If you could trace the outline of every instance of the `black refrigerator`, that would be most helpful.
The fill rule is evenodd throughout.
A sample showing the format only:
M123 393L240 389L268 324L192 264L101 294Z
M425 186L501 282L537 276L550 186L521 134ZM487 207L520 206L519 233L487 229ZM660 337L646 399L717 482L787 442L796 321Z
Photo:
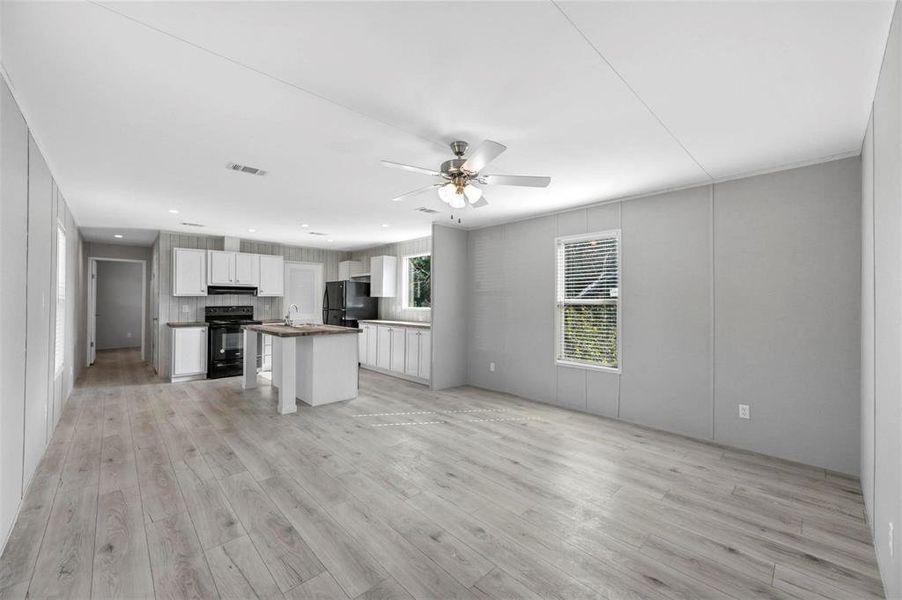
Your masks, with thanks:
M323 322L326 324L357 328L359 320L378 319L378 309L377 298L370 297L370 284L366 282L348 281L332 281L326 283L323 302Z

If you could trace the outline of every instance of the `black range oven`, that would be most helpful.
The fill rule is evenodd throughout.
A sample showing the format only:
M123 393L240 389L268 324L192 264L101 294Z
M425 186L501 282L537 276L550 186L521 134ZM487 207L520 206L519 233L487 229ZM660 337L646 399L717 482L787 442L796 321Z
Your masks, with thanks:
M249 324L257 324L261 322L253 319L253 306L207 306L205 310L205 321L208 325L208 355L207 378L217 378L241 375L243 370L243 336L242 325Z

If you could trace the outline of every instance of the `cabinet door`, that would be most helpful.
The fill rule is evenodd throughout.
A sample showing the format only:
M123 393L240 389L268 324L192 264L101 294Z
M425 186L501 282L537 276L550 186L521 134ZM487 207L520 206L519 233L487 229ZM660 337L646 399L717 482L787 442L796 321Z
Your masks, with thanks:
M426 380L430 379L431 373L431 331L427 329L420 330L419 341L419 350L418 354L419 358L419 377Z
M404 373L410 376L419 377L419 330L411 328L407 329L406 340L406 357Z
M259 255L259 277L258 296L284 296L284 260L282 256Z
M259 286L259 278L260 256L255 254L245 253L235 253L235 283L240 285L255 286Z
M364 364L374 366L376 364L378 353L378 335L376 326L368 324L364 324L366 344L367 345Z
M387 326L376 326L377 338L377 347L376 366L387 370L391 368L391 341L392 328Z
M207 330L203 328L173 328L172 376L175 377L200 374L206 372L206 360Z
M208 283L211 285L229 285L234 284L235 274L235 252L216 251L210 250L208 253Z
M358 334L358 362L366 365L367 337L367 329L365 325L361 325L359 328L360 330L360 334Z
M406 329L402 327L391 327L391 353L390 370L401 373L405 370Z
M175 248L173 254L172 296L206 296L206 250Z

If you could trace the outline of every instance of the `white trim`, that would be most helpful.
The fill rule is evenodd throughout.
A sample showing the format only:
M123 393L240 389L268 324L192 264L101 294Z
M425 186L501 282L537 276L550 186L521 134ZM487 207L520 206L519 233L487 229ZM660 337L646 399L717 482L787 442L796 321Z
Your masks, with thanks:
M595 232L554 237L554 260L555 264L554 283L554 307L555 313L554 324L554 349L553 353L555 364L559 366L620 374L622 370L623 363L622 340L622 301L624 296L623 292L622 269L623 257L621 229L610 229ZM585 302L586 305L594 305L617 304L617 367L612 367L591 363L559 358L559 352L558 343L560 339L561 317L559 291L558 253L561 244L592 240L616 238L617 244L617 267L618 293L616 302L608 301Z
M89 275L96 273L96 263L99 261L137 263L141 264L142 274L141 303L142 307L141 326L141 348L142 360L144 360L146 349L147 284L147 261L142 259L131 259L96 257L88 257ZM96 314L96 279L92 278L89 284L91 292L88 293L87 309L87 333L86 337L87 351L87 366L93 365L91 346L92 340L96 341L96 319L91 316Z
M402 255L401 259L399 262L402 298L402 309L412 311L431 311L432 307L432 278L430 269L430 307L417 307L409 306L409 291L408 271L407 266L409 259L427 256L432 257L432 250L425 252L420 252L408 255Z

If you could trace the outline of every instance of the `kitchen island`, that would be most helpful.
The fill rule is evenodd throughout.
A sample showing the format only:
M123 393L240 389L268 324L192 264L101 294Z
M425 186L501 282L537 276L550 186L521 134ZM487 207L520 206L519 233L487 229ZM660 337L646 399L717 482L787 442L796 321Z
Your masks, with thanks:
M281 415L296 412L296 398L312 406L356 398L358 391L358 346L356 336L361 332L357 329L327 325L307 325L291 326L270 323L244 326L244 366L242 379L243 389L257 388L257 350L260 336L265 334L273 337L273 362L272 385L278 389L278 410Z

